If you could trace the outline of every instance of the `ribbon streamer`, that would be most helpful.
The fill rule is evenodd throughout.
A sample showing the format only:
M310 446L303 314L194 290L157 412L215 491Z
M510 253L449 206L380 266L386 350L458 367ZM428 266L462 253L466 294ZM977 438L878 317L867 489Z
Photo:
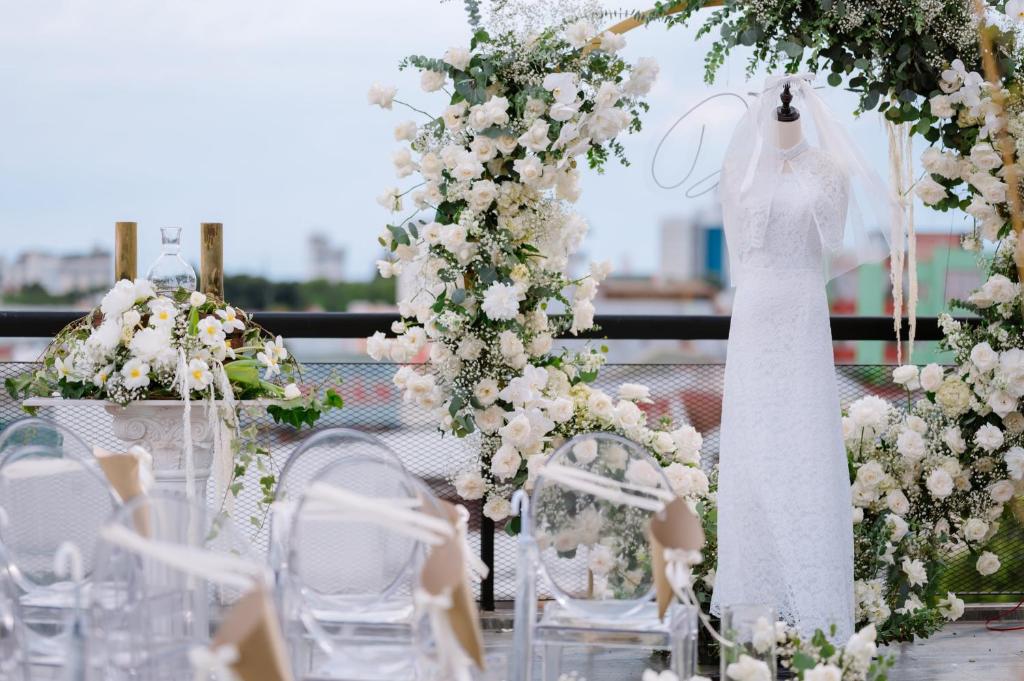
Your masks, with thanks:
M632 484L624 481L618 481L574 467L561 464L548 464L541 468L540 475L578 491L595 496L614 503L619 503L654 512L660 512L676 497L672 492L663 488ZM627 490L637 491L642 494L634 494Z
M341 517L378 525L432 546L437 546L454 536L455 531L451 524L435 516L409 508L394 504L392 499L370 497L339 488L321 481L311 484L305 495L307 499L324 504L341 512Z
M187 545L155 540L144 537L120 525L107 525L101 529L99 534L105 541L137 554L160 562L191 576L217 584L247 591L262 582L269 583L265 568L256 562L236 556L219 553Z

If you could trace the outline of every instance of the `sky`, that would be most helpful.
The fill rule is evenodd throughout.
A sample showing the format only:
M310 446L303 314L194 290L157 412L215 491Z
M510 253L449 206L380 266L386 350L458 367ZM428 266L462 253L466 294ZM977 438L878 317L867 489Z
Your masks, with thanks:
M0 0L0 254L7 258L34 247L68 253L111 244L115 220L136 220L140 225L140 265L144 269L159 253L159 226L184 226L184 254L197 261L198 223L213 220L226 224L226 270L288 280L306 276L306 236L320 230L347 249L349 277L367 279L380 252L375 239L388 216L374 201L387 185L411 186L411 178L396 180L391 163L394 125L418 115L399 106L389 112L367 105L366 90L375 82L397 85L400 97L432 113L444 108L443 93L421 93L416 74L396 69L402 57L413 52L439 56L447 47L468 42L469 31L459 1L253 0ZM661 190L650 177L655 149L680 115L711 94L728 91L743 94L759 86L763 73L747 83L745 54L732 55L713 86L703 83L703 58L711 39L695 41L697 23L667 31L660 25L627 34L626 58L654 56L662 66L643 132L624 139L632 166L585 174L578 209L592 226L584 249L592 259L610 259L619 273L651 273L658 265L658 222L667 216L707 216L716 210L714 194L688 200L684 188ZM655 165L662 183L675 183L691 165L700 123L709 125L694 178L715 170L743 106L724 97L698 110L667 137ZM830 87L824 97L855 135L881 175L886 176L887 154L883 128L876 113L854 120L855 97ZM919 226L944 232L964 226L963 217L920 211ZM609 2L609 8L644 9L649 1Z

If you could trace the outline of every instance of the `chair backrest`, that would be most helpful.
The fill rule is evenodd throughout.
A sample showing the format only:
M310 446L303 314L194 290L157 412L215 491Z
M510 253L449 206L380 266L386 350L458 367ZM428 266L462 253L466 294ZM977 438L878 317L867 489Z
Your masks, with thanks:
M72 543L81 553L84 580L88 581L93 565L92 553L99 529L119 503L88 447L70 430L54 422L39 418L30 418L14 422L0 434L0 552L6 561L15 584L24 592L40 592L64 580L54 572L54 560L58 547L67 542Z
M0 679L11 681L28 681L27 656L28 644L20 607L18 591L6 565L0 564Z
M575 436L552 454L537 476L524 529L537 541L538 570L544 575L556 599L566 608L597 617L621 617L640 611L653 596L654 586L648 530L651 517L673 496L667 479L658 464L646 449L632 441L611 433L597 432Z
M263 568L246 540L229 519L174 493L156 490L125 505L105 526L96 549L96 567L90 595L88 657L92 679L175 680L188 676L190 649L210 644L210 604L227 605L238 599L255 580L239 578L238 583L216 577L223 572L259 576Z
M385 443L375 436L347 428L329 428L317 432L301 442L289 456L280 473L275 492L275 502L288 501L296 501L306 490L313 480L326 466L342 459L357 458L382 458L402 466L397 456Z
M311 479L306 491L299 498L291 515L288 536L286 579L289 590L301 602L289 604L315 614L317 619L349 618L354 614L411 609L414 580L426 550L424 543L379 523L364 512L339 513L337 509L327 507L309 491L316 486L326 486L399 509L432 509L439 514L435 498L420 481L410 476L395 456L378 443L373 449L360 442L353 452L339 451L335 460L325 466Z

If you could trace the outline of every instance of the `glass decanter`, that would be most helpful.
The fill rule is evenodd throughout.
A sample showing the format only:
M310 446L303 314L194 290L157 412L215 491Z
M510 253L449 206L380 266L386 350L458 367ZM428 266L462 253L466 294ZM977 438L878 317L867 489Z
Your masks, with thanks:
M161 231L161 254L149 269L146 276L153 284L157 292L164 295L171 294L179 288L190 290L197 290L197 277L194 269L179 255L182 227L163 227Z

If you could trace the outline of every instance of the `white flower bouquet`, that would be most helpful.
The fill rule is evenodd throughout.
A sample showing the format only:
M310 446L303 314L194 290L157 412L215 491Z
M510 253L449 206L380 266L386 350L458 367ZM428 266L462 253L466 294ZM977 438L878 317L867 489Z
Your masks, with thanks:
M234 478L241 479L249 462L269 453L255 441L255 426L240 428L238 415L243 401L264 400L266 410L275 421L295 426L313 425L324 411L342 407L342 399L335 389L300 388L301 368L285 347L282 337L269 335L243 311L201 293L180 289L169 295L158 294L149 280L120 280L103 298L99 307L58 334L44 353L39 370L6 380L6 386L13 399L45 397L107 401L122 405L147 400L198 400L221 405L216 411L232 434L240 436L235 444ZM272 499L274 476L260 459L261 485L265 500ZM231 485L236 495L241 485Z

